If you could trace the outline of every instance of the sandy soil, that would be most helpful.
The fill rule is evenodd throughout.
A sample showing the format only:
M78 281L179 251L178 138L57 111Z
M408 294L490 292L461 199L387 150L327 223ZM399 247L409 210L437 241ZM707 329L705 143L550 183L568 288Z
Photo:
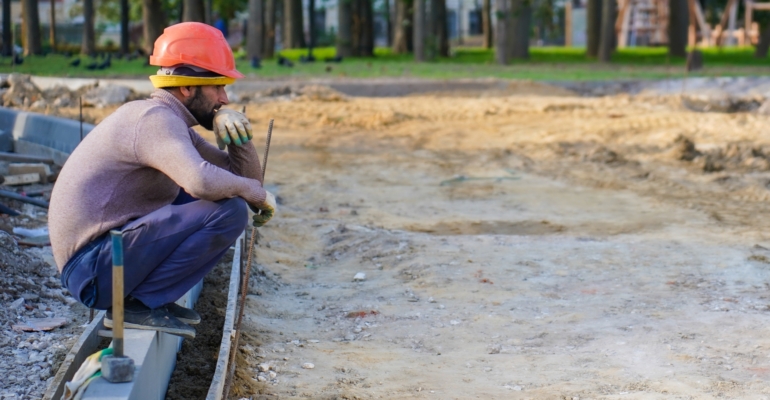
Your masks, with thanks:
M677 97L629 97L580 98L560 90L531 87L488 96L475 93L383 99L341 99L337 96L311 96L247 106L260 141L270 117L276 120L267 174L268 186L280 197L280 213L260 234L239 362L241 370L231 398L458 399L651 399L770 398L770 341L768 335L770 240L765 232L770 179L770 117L747 113L695 113L684 108ZM277 375L256 383L259 363L268 364ZM352 281L358 271L366 274L365 281Z
M509 97L475 98L468 93L454 97L275 102L250 107L248 114L259 129L276 118L267 181L283 203L277 218L265 228L255 258L266 279L249 296L245 330L254 341L243 349L256 377L258 363L268 363L277 373L276 380L256 386L243 380L235 398L271 394L284 398L516 398L547 399L769 398L770 344L767 333L770 241L764 231L770 174L763 146L769 145L768 117L751 114L695 113L682 108L677 98L589 98L518 93ZM367 274L364 281L352 282L358 271Z

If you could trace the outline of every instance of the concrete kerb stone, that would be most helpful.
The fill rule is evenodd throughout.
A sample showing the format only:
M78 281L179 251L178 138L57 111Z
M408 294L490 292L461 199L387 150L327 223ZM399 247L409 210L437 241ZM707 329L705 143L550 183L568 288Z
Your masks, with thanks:
M0 151L13 151L24 154L48 157L52 158L57 165L62 166L69 155L81 141L81 124L77 121L30 112L18 111L10 108L0 107ZM83 138L93 129L94 124L82 123L82 130ZM9 148L8 142L12 142L12 148Z
M149 400L156 399L161 400L165 398L168 384L176 363L176 354L180 350L183 338L161 332L132 329L125 329L124 334L124 354L133 359L136 369L133 382L123 383L111 383L100 377L95 379L88 387L82 399L87 400ZM202 287L202 281L184 295L177 303L185 307L192 308L200 294Z

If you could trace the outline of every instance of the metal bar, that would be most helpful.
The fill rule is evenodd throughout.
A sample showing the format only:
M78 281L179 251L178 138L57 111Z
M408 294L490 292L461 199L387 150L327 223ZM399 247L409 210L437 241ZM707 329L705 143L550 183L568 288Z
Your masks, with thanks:
M274 122L274 119L270 119L269 124L266 142L264 157L262 169L262 182L264 186L264 182L266 169L271 140L272 131Z
M123 236L122 232L115 230L110 231L112 239L113 267L112 275L113 297L112 307L113 333L113 341L114 357L118 358L123 357L124 351L124 339L123 332L124 328L123 313L124 309L123 258Z
M36 199L21 195L17 193L9 191L4 190L0 190L0 197L4 197L35 205L44 208L49 208L49 203L45 201Z
M229 362L228 375L224 391L224 398L227 398L234 374L235 366L235 357L237 353L238 345L241 329L241 325L245 307L245 302L248 290L248 285L252 263L253 251L257 234L257 227L252 227L250 242L248 249L248 258L245 266L243 270L241 286L241 293L238 310L238 315L235 327L235 336ZM270 119L265 148L265 152L262 169L262 179L263 185L265 175L274 121L274 119Z
M55 163L53 159L49 157L45 157L29 155L15 153L5 152L0 152L0 160L14 162L40 163L51 164Z

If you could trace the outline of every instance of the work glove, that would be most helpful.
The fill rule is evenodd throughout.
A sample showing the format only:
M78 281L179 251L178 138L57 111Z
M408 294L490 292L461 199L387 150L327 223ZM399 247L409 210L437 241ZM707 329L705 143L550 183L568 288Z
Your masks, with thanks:
M266 224L274 215L277 208L276 200L273 194L267 191L266 190L266 195L265 200L261 206L256 207L255 214L252 219L253 219L253 227L260 227Z
M216 113L214 119L214 131L219 149L223 151L226 145L233 144L240 146L247 143L253 138L252 128L246 116L240 112L230 109L221 108Z

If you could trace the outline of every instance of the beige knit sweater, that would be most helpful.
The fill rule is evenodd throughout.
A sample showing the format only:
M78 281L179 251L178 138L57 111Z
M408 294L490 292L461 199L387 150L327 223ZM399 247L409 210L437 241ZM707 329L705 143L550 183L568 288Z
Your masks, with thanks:
M49 228L54 257L60 271L76 251L104 233L172 203L181 188L196 198L212 201L242 196L250 205L261 206L266 194L260 182L261 168L256 150L251 142L242 146L229 145L227 153L208 143L190 127L198 124L191 113L171 94L164 90L155 90L150 99L131 102L122 106L94 128L68 158L53 189L49 211Z

